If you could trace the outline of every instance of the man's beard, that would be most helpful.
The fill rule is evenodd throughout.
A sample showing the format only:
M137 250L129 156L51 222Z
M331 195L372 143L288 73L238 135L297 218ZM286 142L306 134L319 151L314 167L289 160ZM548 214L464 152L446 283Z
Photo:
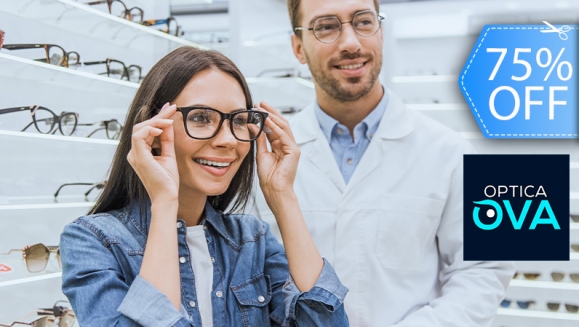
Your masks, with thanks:
M336 100L346 102L355 101L367 95L371 90L379 75L382 64L382 57L374 58L375 60L373 68L369 71L369 76L352 77L346 79L346 83L342 84L335 78L329 74L329 71L322 69L318 66L312 65L306 52L305 58L306 57L313 79L330 97ZM340 60L353 60L362 56L358 54L352 55L342 55ZM331 61L329 67L333 67L336 65L331 65ZM367 82L362 81L367 78Z

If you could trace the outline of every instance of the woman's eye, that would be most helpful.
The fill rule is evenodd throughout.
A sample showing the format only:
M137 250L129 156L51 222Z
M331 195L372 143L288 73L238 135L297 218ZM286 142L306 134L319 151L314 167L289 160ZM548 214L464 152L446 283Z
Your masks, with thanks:
M194 115L189 118L189 121L196 123L209 123L209 120L207 116L205 115Z
M247 118L245 117L236 117L233 119L233 123L236 125L245 125L247 122Z

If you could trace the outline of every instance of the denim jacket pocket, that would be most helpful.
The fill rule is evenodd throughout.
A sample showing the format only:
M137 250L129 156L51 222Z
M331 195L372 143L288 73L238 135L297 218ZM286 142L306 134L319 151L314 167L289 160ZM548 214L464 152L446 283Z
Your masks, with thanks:
M247 327L252 326L268 326L270 325L268 305L272 296L272 290L269 276L260 274L240 284L231 286L231 288L238 302L242 318L243 326Z

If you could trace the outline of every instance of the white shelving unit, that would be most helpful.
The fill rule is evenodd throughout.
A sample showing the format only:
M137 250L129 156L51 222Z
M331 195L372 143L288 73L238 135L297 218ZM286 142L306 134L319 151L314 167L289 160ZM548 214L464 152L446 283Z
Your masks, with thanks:
M93 191L86 200L83 194L91 186L70 186L62 189L56 203L53 194L61 184L79 182L95 183L105 180L118 142L106 139L104 130L91 137L51 135L39 134L33 126L23 132L18 131L25 126L5 123L20 113L0 115L0 149L3 154L0 158L0 222L0 253L33 244L58 245L63 227L93 207L98 190ZM175 48L185 45L198 46L188 41L161 32L152 27L147 27L107 14L106 5L92 6L69 0L38 0L20 1L0 0L0 26L6 33L5 44L35 43L57 44L67 50L80 53L81 62L113 58L142 66L144 76L155 62ZM79 113L79 123L93 123L109 119L116 119L123 124L126 112L140 84L115 79L89 71L87 67L65 68L31 60L44 50L4 50L0 51L0 87L3 95L0 100L0 108L40 105L49 108L57 114L65 110ZM9 324L37 308L49 307L58 300L66 299L61 290L61 271L52 253L46 271L29 274L19 252L9 255L0 255L0 264L8 265L12 271L0 273L0 324ZM152 7L156 5L133 0L138 5ZM30 123L30 115L22 117Z

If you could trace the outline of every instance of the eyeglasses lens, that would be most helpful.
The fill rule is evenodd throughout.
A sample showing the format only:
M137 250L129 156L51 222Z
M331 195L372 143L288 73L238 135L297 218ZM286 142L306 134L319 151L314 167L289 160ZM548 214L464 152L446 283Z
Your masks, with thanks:
M25 250L27 268L31 273L35 273L44 270L47 264L50 253L48 249L42 244L35 244Z
M171 35L178 36L177 34L178 32L178 27L177 22L173 19L168 19L167 24L167 33Z
M571 313L577 313L579 310L579 306L577 305L565 304L566 310Z
M62 134L67 136L72 135L75 129L77 122L77 118L75 114L73 113L67 113L62 115L60 119L60 127Z
M135 7L130 9L129 15L130 20L134 22L141 23L143 20L143 11L139 8Z
M562 273L558 272L554 272L550 274L552 275L551 276L553 280L558 282L559 281L563 280L563 279L565 275Z
M133 82L139 82L141 78L141 71L139 67L132 65L128 67L129 73L129 80Z
M31 326L36 327L54 327L54 318L51 316L47 316L42 318L41 318L33 322L32 322Z
M112 15L124 18L128 18L126 16L126 6L120 1L112 1L112 2L110 5L110 12Z
M53 129L55 125L55 118L53 113L43 108L39 108L34 111L33 117L35 125L40 133L46 134L50 133Z
M107 126L106 132L109 139L115 140L119 138L121 130L121 126L118 122L114 121L110 121Z
M316 20L313 27L313 32L318 39L323 42L331 42L336 40L340 36L342 24L338 18L334 16L330 17L323 17ZM357 33L362 36L372 36L378 29L380 25L376 12L371 11L357 13L354 17L351 24Z
M48 51L49 63L55 65L59 66L63 66L65 64L64 63L63 59L65 55L64 51L60 48L55 46L51 46Z
M72 327L74 324L76 319L74 313L70 310L66 310L60 318L59 322L58 327Z
M126 79L127 77L125 73L125 67L122 63L115 61L110 61L108 69L108 76L114 78L121 79L125 78Z
M530 305L534 303L533 301L517 301L517 304L519 308L523 309L527 309L531 306Z
M523 274L525 278L526 279L531 280L535 280L539 278L540 276L540 274L538 273L525 273Z
M362 36L371 36L377 31L379 27L378 15L374 12L368 11L370 12L361 12L355 15L352 23L355 30Z
M571 247L573 251L578 252L579 252L579 244L571 244Z
M78 65L79 61L79 57L78 53L74 52L72 52L68 54L68 65L69 67L73 66Z
M547 303L547 308L552 311L558 311L560 306L560 303Z

